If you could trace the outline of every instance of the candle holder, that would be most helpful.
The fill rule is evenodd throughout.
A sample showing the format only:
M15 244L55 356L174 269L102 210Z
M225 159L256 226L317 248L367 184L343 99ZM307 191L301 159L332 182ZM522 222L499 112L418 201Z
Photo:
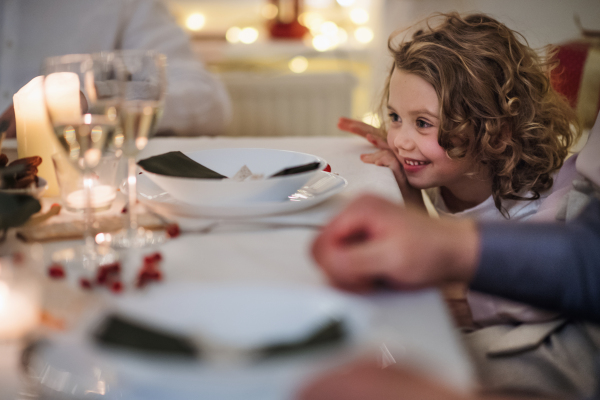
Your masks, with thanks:
M83 212L86 206L85 189L86 185L91 187L91 203L92 209L96 212L108 210L111 206L116 197L116 178L120 157L113 153L103 156L98 164L92 171L89 178L85 178L80 170L74 167L63 153L57 153L52 156L52 160L55 168L58 183L60 191L61 202L64 208L72 212Z

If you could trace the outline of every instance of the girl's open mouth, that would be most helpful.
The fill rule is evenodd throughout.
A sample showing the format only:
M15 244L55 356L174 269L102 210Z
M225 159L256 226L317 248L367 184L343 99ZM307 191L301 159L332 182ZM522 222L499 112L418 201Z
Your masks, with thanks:
M428 161L424 161L412 159L404 159L403 167L404 167L405 172L417 172L421 170L426 166L430 164L430 162Z

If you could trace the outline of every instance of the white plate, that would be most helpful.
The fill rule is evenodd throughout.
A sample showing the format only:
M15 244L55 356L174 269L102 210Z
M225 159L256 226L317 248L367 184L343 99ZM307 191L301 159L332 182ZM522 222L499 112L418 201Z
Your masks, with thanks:
M88 330L96 326L96 320L77 333L67 333L53 337L49 345L38 350L30 367L38 377L43 392L51 395L75 390L91 392L90 388L102 387L106 392L106 399L152 400L157 399L170 399L277 400L291 398L291 394L306 378L334 365L347 362L357 349L369 340L370 310L359 297L338 292L328 288L264 285L179 283L154 287L145 295L125 296L116 304L120 312L145 323L190 336L201 333L238 346L257 346L282 340L292 340L303 337L334 317L342 321L347 333L345 345L341 348L270 359L257 362L222 365L200 360L163 359L121 351L103 351L90 342ZM58 381L47 380L53 374ZM60 390L55 390L60 379Z
M189 178L169 176L145 171L146 175L158 185L167 191L175 198L188 204L201 205L211 204L217 206L225 204L254 203L269 201L281 201L291 193L304 186L319 170L323 170L328 163L321 158L310 154L284 150L257 148L221 148L184 152L183 154L198 163L229 178L233 177L243 166L247 166L254 174L258 174L269 179L247 179L241 182L230 179L211 179ZM318 169L300 173L274 177L270 176L286 168L294 167L315 162L319 165Z
M194 217L251 217L296 212L318 204L344 189L347 185L346 179L333 173L318 171L316 175L301 189L292 194L285 200L277 202L270 202L236 203L219 205L209 204L188 204L174 198L163 189L153 182L143 173L137 176L137 183L138 199L145 204L159 213L163 213Z

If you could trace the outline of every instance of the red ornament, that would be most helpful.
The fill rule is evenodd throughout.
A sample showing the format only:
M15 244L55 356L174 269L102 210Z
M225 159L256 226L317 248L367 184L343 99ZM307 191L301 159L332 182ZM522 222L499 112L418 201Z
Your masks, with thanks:
M325 172L330 172L332 171L330 166L328 163L325 168L322 170Z

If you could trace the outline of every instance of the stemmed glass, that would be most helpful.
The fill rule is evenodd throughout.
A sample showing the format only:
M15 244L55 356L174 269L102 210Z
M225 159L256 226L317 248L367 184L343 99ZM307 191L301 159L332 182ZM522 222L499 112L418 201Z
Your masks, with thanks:
M84 183L84 196L86 204L84 211L84 236L85 244L53 255L54 260L68 263L73 262L84 272L93 273L97 266L113 262L118 258L116 252L106 246L97 246L94 239L93 230L94 217L92 206L92 196L93 170L113 143L115 135L119 128L119 108L122 98L121 88L118 81L114 54L109 53L102 54L78 54L47 58L43 64L44 82L44 95L49 118L54 128L55 133L70 162L82 172Z
M136 156L146 145L150 137L154 134L156 126L162 112L164 98L166 90L166 57L153 51L135 50L123 50L115 52L119 76L123 92L123 100L120 107L120 118L123 137L117 137L116 142L121 148L128 161L127 191L128 195L128 223L127 228L112 236L111 241L112 246L116 248L137 248L159 243L167 239L163 233L159 235L138 225L136 210L137 196L137 171Z

